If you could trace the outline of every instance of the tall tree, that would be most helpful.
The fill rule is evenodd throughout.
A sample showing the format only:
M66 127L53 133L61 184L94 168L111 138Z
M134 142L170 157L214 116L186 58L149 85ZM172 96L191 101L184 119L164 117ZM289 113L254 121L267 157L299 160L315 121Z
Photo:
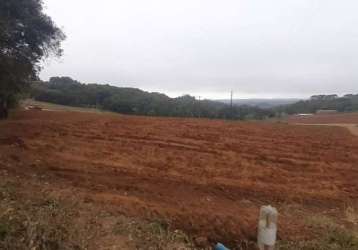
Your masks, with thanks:
M0 3L0 118L7 118L9 104L20 91L32 80L36 79L40 69L40 63L42 59L51 55L62 56L61 42L66 38L64 34L54 23L50 17L43 13L43 4L42 0L1 0Z

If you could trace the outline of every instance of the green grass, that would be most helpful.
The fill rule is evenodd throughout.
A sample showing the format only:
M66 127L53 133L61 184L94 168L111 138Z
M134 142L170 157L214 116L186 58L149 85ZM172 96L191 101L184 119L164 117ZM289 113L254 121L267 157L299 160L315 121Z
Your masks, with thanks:
M4 224L0 224L0 241L3 241L7 235L9 231L8 226Z
M119 115L117 114L119 113L114 113L109 111L105 111L100 109L88 107L80 107L68 106L50 103L44 102L36 101L32 99L21 100L20 106L24 108L28 106L34 106L39 107L46 110L61 111L80 112L100 113L115 114Z

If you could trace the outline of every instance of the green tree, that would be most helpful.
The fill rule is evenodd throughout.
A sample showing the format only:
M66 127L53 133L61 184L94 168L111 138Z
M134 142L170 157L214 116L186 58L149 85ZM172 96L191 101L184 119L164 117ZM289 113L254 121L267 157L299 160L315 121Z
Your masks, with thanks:
M36 79L40 68L39 64L40 60L51 55L59 56L62 54L61 43L66 37L63 33L54 23L50 17L43 13L43 4L42 0L1 0L0 3L0 119L7 117L9 106L14 99L24 88L29 82Z

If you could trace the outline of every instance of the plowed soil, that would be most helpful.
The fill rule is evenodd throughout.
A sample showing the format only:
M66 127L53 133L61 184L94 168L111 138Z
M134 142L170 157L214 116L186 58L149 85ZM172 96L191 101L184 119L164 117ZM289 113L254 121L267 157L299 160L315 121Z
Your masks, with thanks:
M354 137L344 128L334 127L296 126L283 123L235 122L196 119L153 118L90 113L30 110L17 112L10 120L0 122L0 169L4 169L15 176L41 176L49 187L58 192L64 189L83 194L93 202L112 204L128 215L154 219L164 219L174 227L184 230L192 236L201 236L213 242L221 241L232 245L241 242L255 240L258 212L261 205L272 204L280 211L279 239L296 239L310 237L315 233L305 223L305 219L317 215L324 214L340 220L346 206L356 206L358 199L358 137Z

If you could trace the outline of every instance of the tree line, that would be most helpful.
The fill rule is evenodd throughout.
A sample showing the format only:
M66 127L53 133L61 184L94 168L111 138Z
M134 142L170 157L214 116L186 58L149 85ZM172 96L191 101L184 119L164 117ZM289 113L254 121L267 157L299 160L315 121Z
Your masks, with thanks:
M51 55L58 56L62 55L61 43L65 38L64 34L49 17L43 11L43 0L0 0L0 119L7 117L9 107L13 106L24 91L29 89L34 99L67 105L93 107L128 114L165 116L198 117L233 119L262 119L286 114L309 113L314 113L322 109L331 109L340 112L347 112L358 111L358 94L350 94L340 97L336 95L319 95L313 96L308 100L303 100L293 104L272 108L265 109L249 106L233 106L208 100L200 101L191 96L187 95L176 98L171 98L161 93L150 93L134 88L120 88L108 85L90 84L82 84L68 77L52 77L49 82L35 82L30 88L30 83L38 79L41 60Z
M282 106L275 108L275 113L291 114L308 113L315 113L320 110L334 110L338 112L353 112L358 111L358 94L347 94L343 96L339 97L338 95L335 94L331 95L313 95L310 99L297 102L293 104L287 105Z
M334 95L314 95L310 99L299 101L295 103L271 108L262 108L246 105L232 105L210 100L199 100L192 96L186 95L175 98L170 98L164 94L153 92L148 92L135 88L118 87L100 84L83 84L69 77L52 77L49 81L45 82L40 81L32 83L31 90L31 95L35 100L64 105L83 107L91 107L126 114L160 116L187 117L199 117L223 119L245 120L250 119L264 119L302 113L315 113L319 110L335 110L338 112L351 112L358 111L358 94L348 94L341 97Z
M34 82L31 87L31 95L35 100L54 103L64 105L68 105L82 107L91 107L125 114L140 115L162 116L183 117L198 117L241 120L248 119L263 119L275 116L272 110L248 106L232 106L219 102L208 100L199 100L192 96L186 95L175 98L171 98L163 94L154 92L148 92L135 88L117 87L108 85L96 84L84 84L72 79L69 77L53 77L47 82Z

